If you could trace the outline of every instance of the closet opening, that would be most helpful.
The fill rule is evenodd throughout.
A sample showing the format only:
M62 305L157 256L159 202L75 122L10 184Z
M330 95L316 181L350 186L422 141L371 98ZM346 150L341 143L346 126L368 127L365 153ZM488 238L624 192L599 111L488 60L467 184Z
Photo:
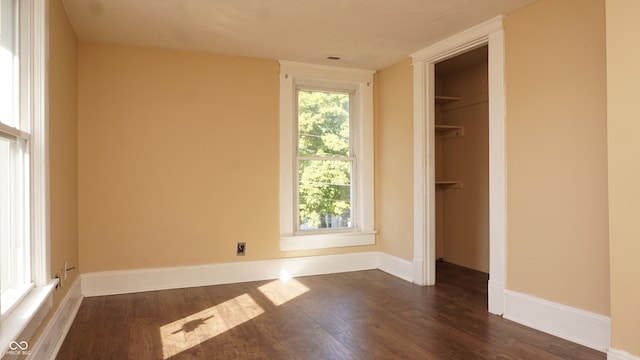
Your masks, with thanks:
M485 45L434 64L435 88L434 154L435 160L435 238L436 282L440 282L448 272L438 270L451 264L487 274L487 281L490 270L489 198L489 99L488 46Z

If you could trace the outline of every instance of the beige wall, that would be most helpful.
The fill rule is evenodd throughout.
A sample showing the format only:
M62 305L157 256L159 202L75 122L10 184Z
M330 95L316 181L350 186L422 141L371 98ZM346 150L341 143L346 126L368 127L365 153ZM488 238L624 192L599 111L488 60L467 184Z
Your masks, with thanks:
M278 160L279 69L276 61L219 56L166 50L81 43L79 53L79 209L80 257L83 272L125 269L165 267L275 258L291 256L372 250L376 247L343 248L331 250L281 253L279 249ZM235 257L236 241L247 243L246 257Z
M604 0L541 0L506 17L505 22L507 136L507 288L604 315L609 315L609 285L607 177L605 40Z
M606 0L608 123L609 184L611 291L612 347L630 352L636 356L640 356L640 313L637 308L640 303L640 223L637 218L640 213L640 163L638 159L640 152L640 143L637 138L640 131L639 113L637 101L640 90L640 49L628 40L640 33L640 2L633 0Z
M78 252L77 163L77 55L78 43L74 32L68 21L60 1L51 1L49 12L50 40L49 47L50 51L49 102L50 195L51 267L52 276L62 269L65 261L77 268L79 264ZM55 292L54 298L57 304L67 292L69 286L78 275L78 271L70 271L62 289Z
M376 79L375 167L376 179L375 185L376 225L379 232L377 239L381 251L411 261L413 257L413 96L412 64L411 60L407 59L380 71Z
M440 85L438 95L463 97L461 101L466 102L467 106L451 108L458 105L452 103L437 105L441 111L437 115L437 123L448 125L460 125L464 127L464 136L451 139L436 137L436 180L463 181L463 189L437 189L436 205L437 233L441 239L436 242L436 251L445 261L488 273L489 269L489 180L488 148L489 142L488 126L489 114L487 98L488 86L488 75L487 62L464 69L439 77ZM479 103L471 103L471 99L478 99Z
M48 87L49 129L50 203L50 215L51 277L60 273L65 261L77 268L79 263L78 250L77 163L77 57L78 41L65 13L61 0L48 1L48 15L50 32L49 43L49 82ZM56 311L71 285L77 278L79 271L68 271L68 278L53 294L54 303L53 308L34 337L39 336L39 332L48 322L52 314Z
M49 46L50 52L49 103L50 197L51 264L51 274L54 275L62 270L65 260L70 266L78 268L78 240L77 155L77 64L78 42L74 32L68 21L60 0L50 2L50 41ZM79 271L71 271L67 281L70 285L77 275ZM67 291L58 291L58 295Z

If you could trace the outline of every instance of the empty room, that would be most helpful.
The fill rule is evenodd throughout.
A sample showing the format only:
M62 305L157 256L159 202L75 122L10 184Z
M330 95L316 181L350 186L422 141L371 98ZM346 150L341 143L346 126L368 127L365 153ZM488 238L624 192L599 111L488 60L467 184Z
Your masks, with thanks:
M640 36L640 2L629 0L326 0L239 0L0 0L0 359L587 359L640 360L640 241L639 143L633 136L640 128L635 100L640 92L640 53L630 40Z

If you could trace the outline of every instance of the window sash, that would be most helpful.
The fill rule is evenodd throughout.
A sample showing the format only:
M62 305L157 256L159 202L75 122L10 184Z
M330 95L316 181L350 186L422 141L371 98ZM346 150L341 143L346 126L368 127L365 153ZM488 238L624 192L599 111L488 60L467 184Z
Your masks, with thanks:
M340 88L332 87L313 86L305 85L296 86L296 100L295 105L296 121L295 125L296 129L296 147L295 149L297 156L301 157L314 157L313 156L301 154L301 151L299 143L301 137L299 120L300 114L300 106L299 102L300 98L300 92L317 92L333 94L348 95L349 107L348 120L349 118L349 131L348 138L349 144L348 153L344 155L334 154L328 154L321 156L315 156L324 158L345 156L354 157L354 134L357 134L354 130L355 126L354 115L358 105L356 101L355 90L351 87Z
M30 213L30 176L29 143L28 139L14 136L0 129L0 158L3 164L0 174L0 314L4 315L21 299L32 286L31 256Z
M0 0L0 140L5 148L2 161L3 182L0 186L0 206L3 212L0 227L0 321L11 323L16 316L27 319L27 314L14 315L23 303L23 299L30 298L34 287L49 284L48 247L48 234L46 132L46 31L45 18L46 2L42 0Z
M355 114L357 110L358 104L355 100L356 90L351 86L341 88L334 86L311 86L309 84L296 86L295 93L295 139L294 143L295 163L295 179L293 188L295 203L293 215L293 220L296 227L296 234L302 234L332 232L340 232L349 231L357 228L357 210L356 195L357 191L355 179L355 174L357 170L355 146L356 138ZM301 164L304 161L322 161L335 162L337 161L349 163L349 220L347 226L337 226L339 227L326 226L327 219L324 227L319 227L305 228L301 218L301 178L300 174ZM301 91L306 92L317 92L341 94L348 95L349 107L348 119L349 125L349 146L347 156L337 155L311 156L300 156L300 112L299 95ZM324 216L338 216L340 215L328 213ZM332 218L332 222L336 219Z
M21 53L30 41L22 31L29 21L19 22L20 12L27 11L24 4L19 5L18 0L0 0L0 157L3 161L0 173L0 314L3 316L16 306L32 287L31 255L30 174L31 167L30 158L30 120L28 108L30 103L27 91L29 92L27 66L21 66Z
M19 115L20 103L20 59L19 55L18 6L17 0L0 0L0 123L17 129L28 130L20 119Z
M299 233L338 231L343 231L356 228L356 219L355 215L357 208L354 203L354 195L355 183L354 184L355 157L350 157L346 158L342 157L324 158L313 157L311 158L299 157L297 163L298 174L300 174L301 162L308 161L331 163L347 163L349 168L348 180L349 184L337 184L339 183L329 184L323 183L318 185L330 187L349 186L348 195L348 199L341 198L329 199L320 199L329 202L343 202L348 203L348 218L343 218L344 211L340 214L328 211L322 214L317 215L321 217L324 216L324 224L322 217L318 221L325 226L312 227L304 226L300 208L302 192L301 185L304 183L302 178L298 175L296 186L297 209L296 220ZM343 223L347 225L340 225Z

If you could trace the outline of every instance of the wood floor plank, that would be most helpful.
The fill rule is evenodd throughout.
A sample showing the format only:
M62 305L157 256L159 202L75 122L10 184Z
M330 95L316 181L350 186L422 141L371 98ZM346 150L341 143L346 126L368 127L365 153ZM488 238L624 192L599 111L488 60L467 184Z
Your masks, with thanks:
M410 359L560 359L601 360L607 358L604 354L523 326L487 312L487 274L444 263L438 263L436 287L420 287L377 270L304 277L287 281L276 280L85 298L56 358L61 360L86 359Z

